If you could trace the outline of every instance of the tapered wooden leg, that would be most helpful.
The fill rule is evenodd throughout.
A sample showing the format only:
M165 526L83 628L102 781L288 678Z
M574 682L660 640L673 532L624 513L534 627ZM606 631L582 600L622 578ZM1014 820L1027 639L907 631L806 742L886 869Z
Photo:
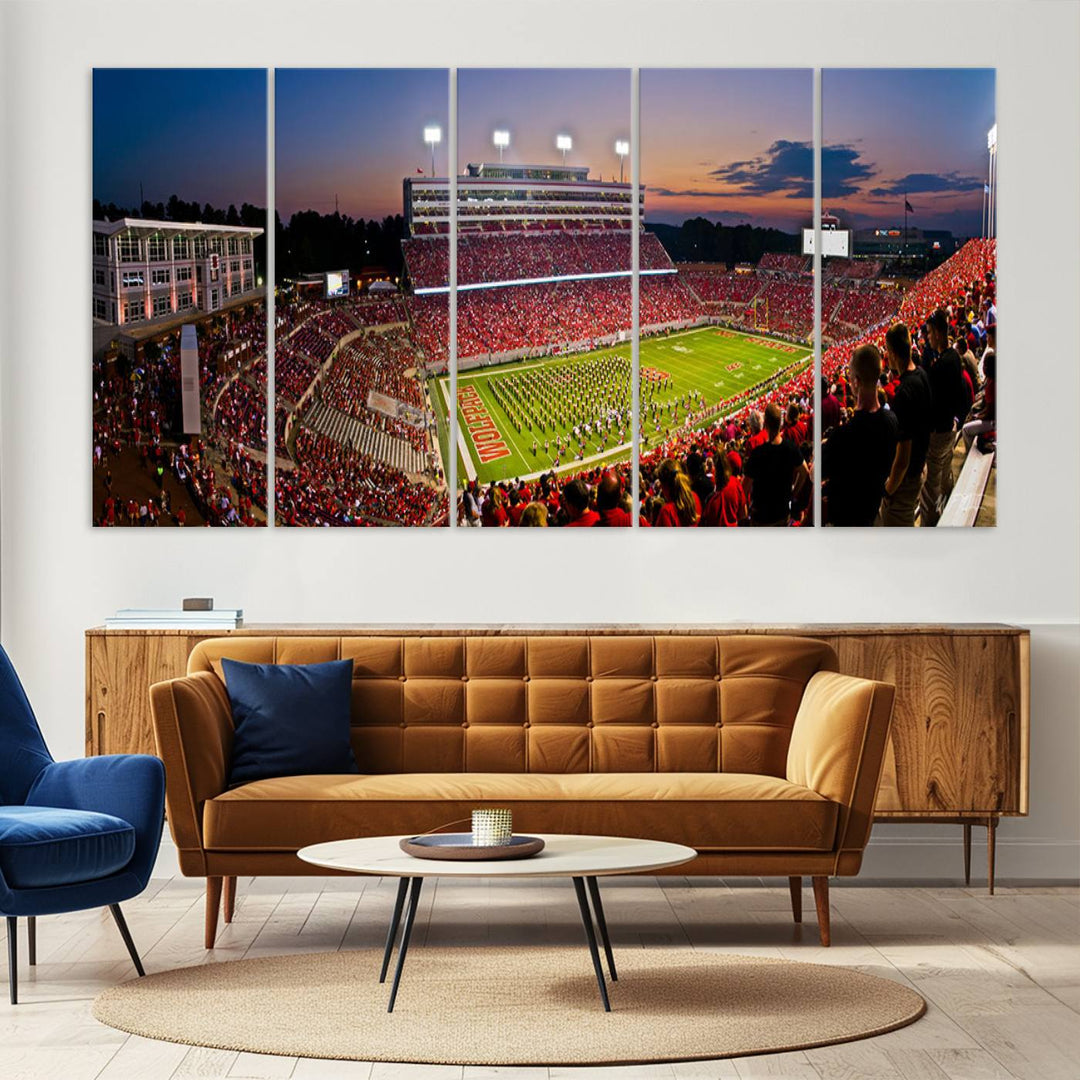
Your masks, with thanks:
M791 876L789 879L789 885L794 923L802 923L802 880L801 876Z
M972 825L966 821L963 826L964 863L965 885L970 887L971 873L971 855Z
M206 899L205 922L204 945L206 949L213 949L215 944L223 883L223 877L206 877Z
M30 966L35 966L37 962L36 955L36 917L30 915L27 920L28 940L28 957Z
M829 885L828 878L824 876L813 876L812 882L815 901L821 942L822 946L827 947L831 944L829 895Z
M227 925L232 922L233 918L235 903L236 884L237 880L236 876L228 876L224 878L223 897L223 913L224 921Z
M989 894L993 896L995 889L995 868L996 846L996 831L999 819L991 816L987 821L988 874L988 886Z

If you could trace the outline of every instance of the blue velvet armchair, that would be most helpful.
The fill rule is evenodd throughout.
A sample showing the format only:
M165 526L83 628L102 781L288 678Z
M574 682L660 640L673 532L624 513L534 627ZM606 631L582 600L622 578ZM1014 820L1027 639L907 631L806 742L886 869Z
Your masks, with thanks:
M103 906L108 906L139 975L145 974L119 905L144 890L153 868L162 834L164 798L164 767L158 758L146 755L117 755L55 762L48 751L25 692L6 653L0 647L0 913L6 917L11 1003L18 1003L17 919L27 917L30 965L36 964L36 917Z

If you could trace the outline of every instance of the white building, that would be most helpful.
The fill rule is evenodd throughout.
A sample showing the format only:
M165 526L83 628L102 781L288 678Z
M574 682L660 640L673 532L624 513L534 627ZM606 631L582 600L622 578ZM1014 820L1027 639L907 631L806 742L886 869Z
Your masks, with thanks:
M232 305L257 291L253 254L253 240L265 230L246 226L210 225L125 218L117 221L93 221L93 320L96 325L127 326L172 318L189 311L212 312Z

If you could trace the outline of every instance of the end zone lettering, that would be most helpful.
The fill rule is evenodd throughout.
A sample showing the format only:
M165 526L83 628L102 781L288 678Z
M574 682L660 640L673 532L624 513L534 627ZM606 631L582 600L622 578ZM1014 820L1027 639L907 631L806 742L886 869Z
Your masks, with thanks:
M458 389L458 401L466 427L482 464L510 456L511 452L494 422L477 390L472 385Z

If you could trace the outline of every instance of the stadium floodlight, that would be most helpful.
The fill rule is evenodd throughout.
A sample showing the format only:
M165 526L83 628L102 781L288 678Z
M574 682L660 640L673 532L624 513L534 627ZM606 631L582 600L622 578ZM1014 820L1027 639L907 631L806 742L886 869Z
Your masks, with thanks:
M987 133L987 143L989 159L988 176L987 181L984 185L984 235L990 237L996 236L996 161L997 127L996 121Z
M503 160L503 152L505 148L509 146L510 140L510 133L506 130L495 130L493 133L493 143L498 148L500 164Z
M565 165L567 152L572 149L572 139L570 135L560 134L556 138L556 148L562 152L563 165Z
M629 153L629 141L625 140L616 140L615 145L615 153L620 157L620 183L623 183L624 173L624 166L625 158Z
M440 143L442 134L440 125L431 125L424 128L424 141L431 146L431 175L433 179L435 175L435 146Z

